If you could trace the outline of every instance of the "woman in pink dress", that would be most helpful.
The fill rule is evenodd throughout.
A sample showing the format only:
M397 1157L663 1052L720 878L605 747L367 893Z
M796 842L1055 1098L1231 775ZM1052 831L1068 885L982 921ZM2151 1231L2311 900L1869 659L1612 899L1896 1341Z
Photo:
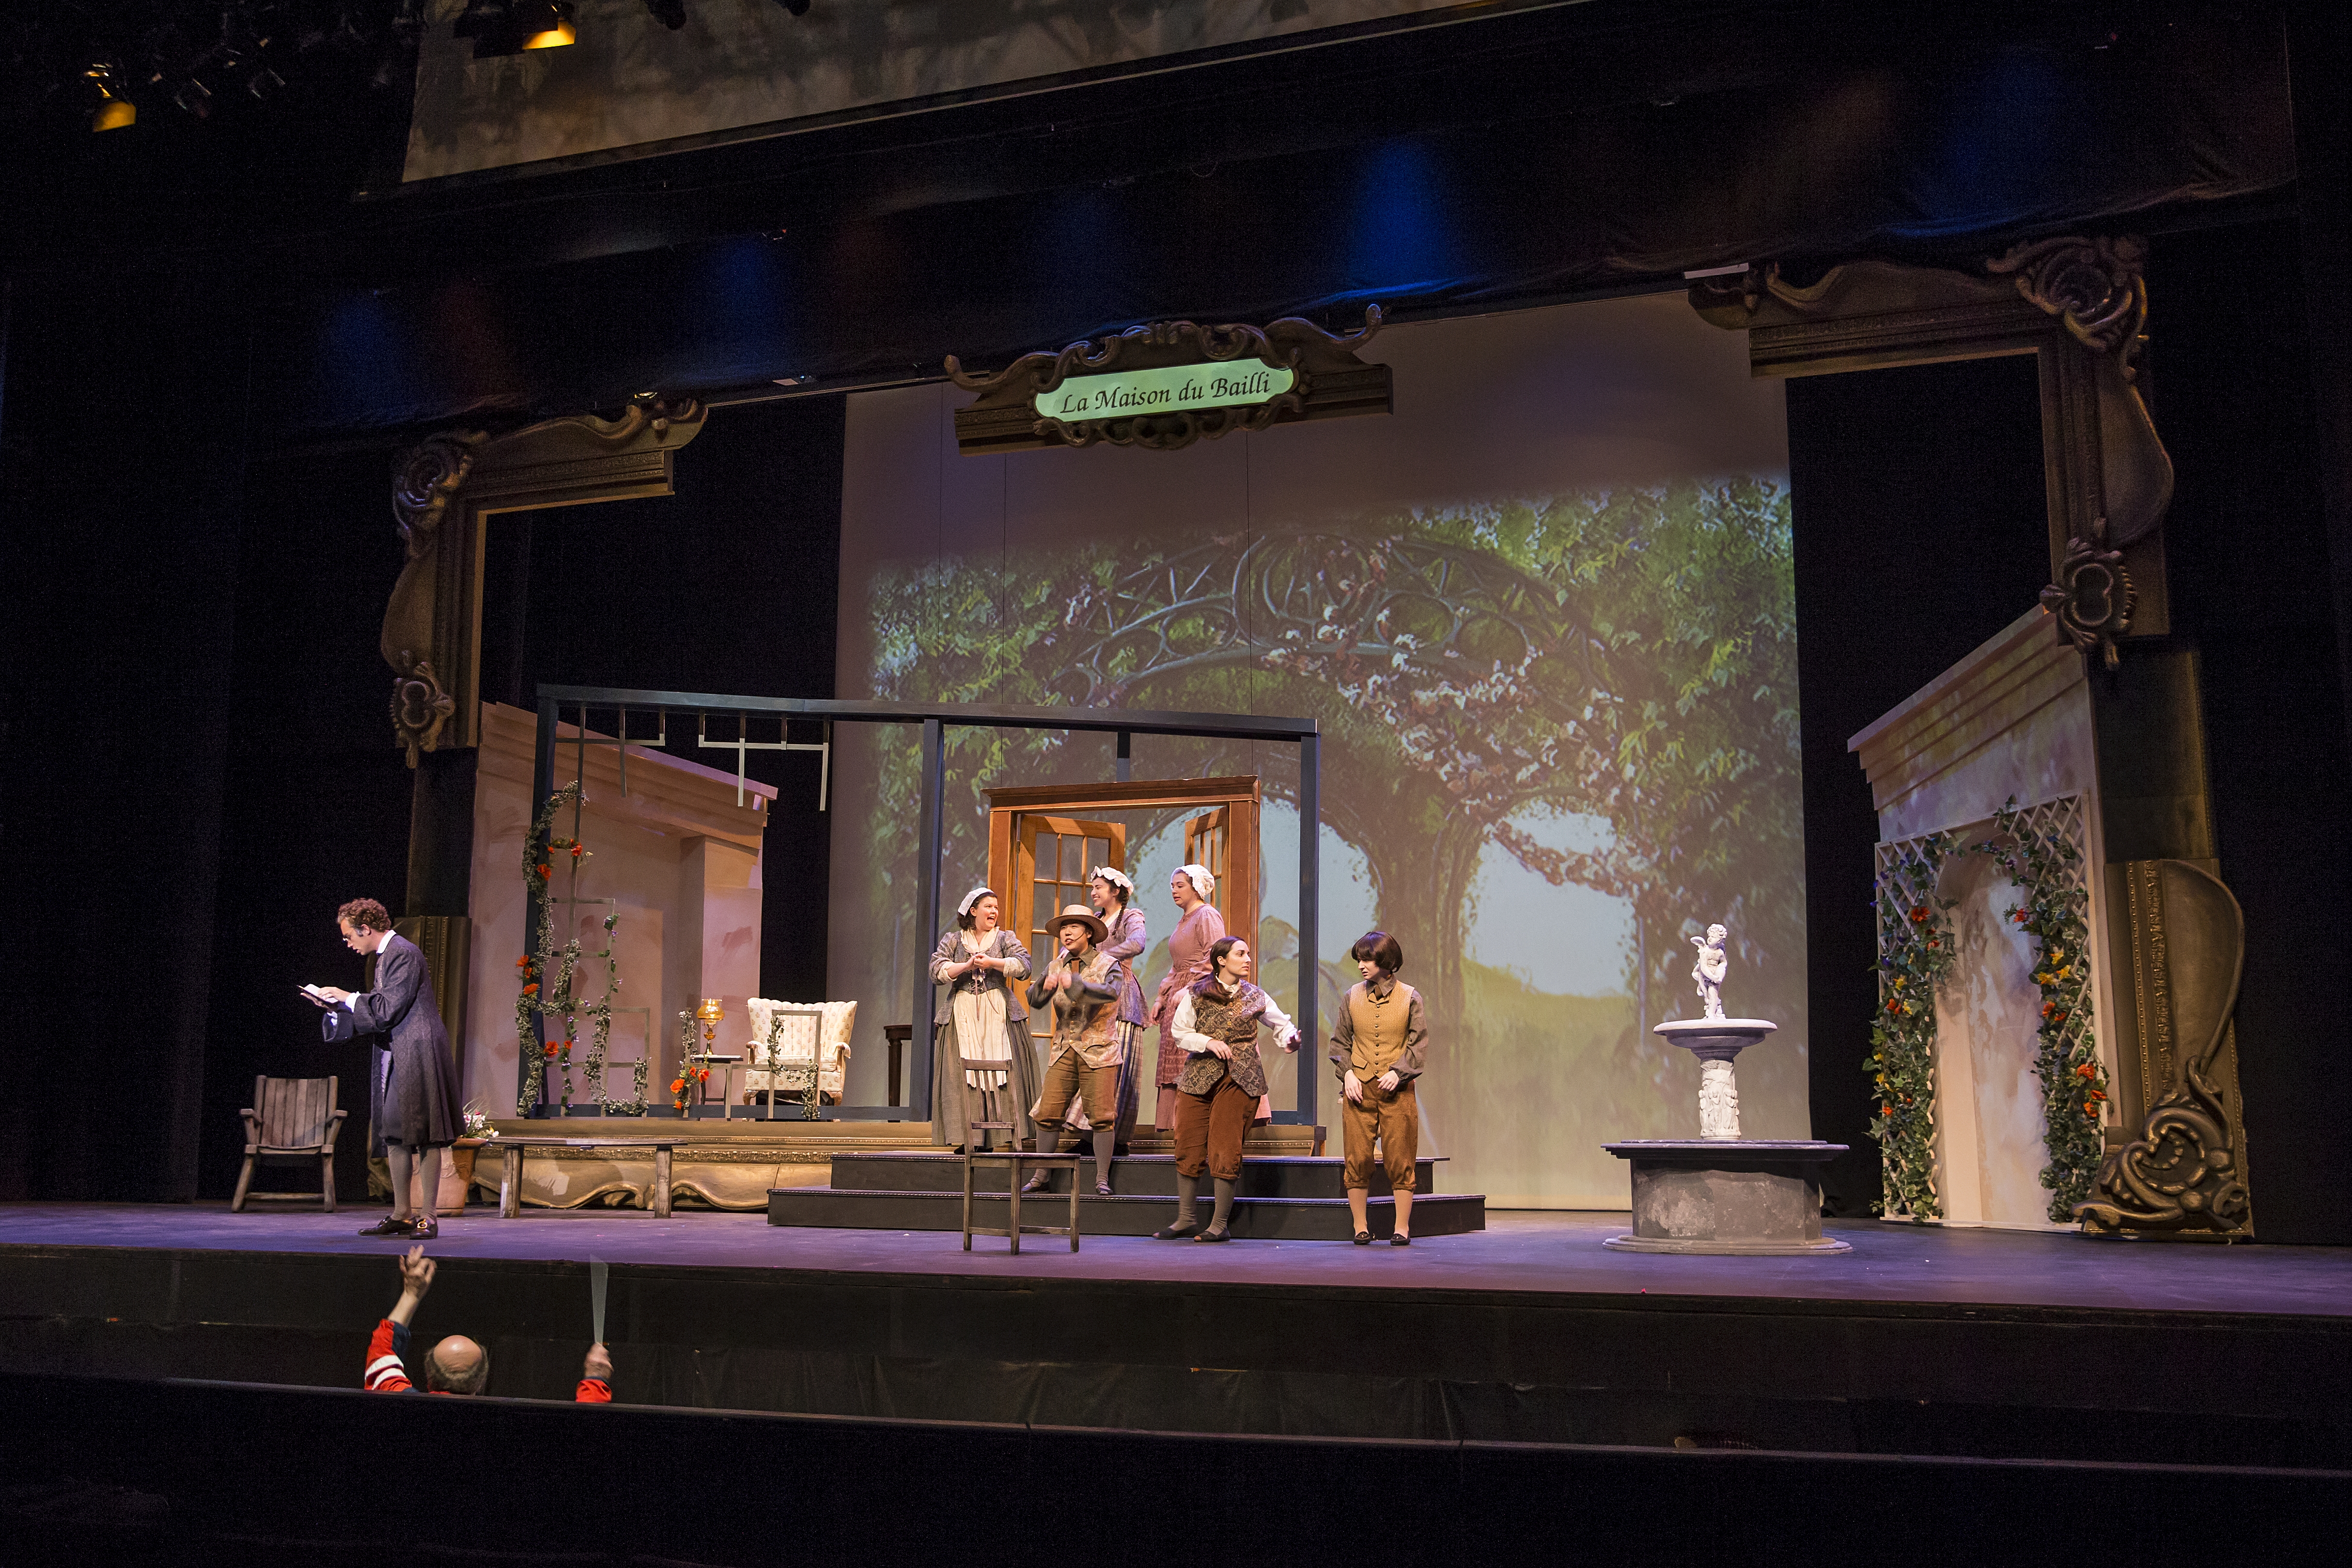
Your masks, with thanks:
M1177 868L1171 877L1171 894L1181 915L1168 941L1171 967L1158 988L1152 1015L1160 1033L1154 1082L1157 1090L1154 1126L1164 1134L1174 1127L1179 1100L1176 1080L1190 1058L1171 1030L1176 1000L1185 988L1209 974L1209 948L1227 934L1223 916L1207 900L1213 895L1215 881L1207 868L1194 863Z

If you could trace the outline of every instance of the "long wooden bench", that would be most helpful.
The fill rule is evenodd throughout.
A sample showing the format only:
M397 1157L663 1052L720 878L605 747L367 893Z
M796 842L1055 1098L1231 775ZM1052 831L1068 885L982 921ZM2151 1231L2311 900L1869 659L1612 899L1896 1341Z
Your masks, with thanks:
M652 1148L654 1166L651 1213L660 1218L671 1215L672 1161L674 1147L683 1139L643 1136L574 1137L501 1134L493 1145L502 1150L499 1218L520 1217L523 1153L529 1148Z

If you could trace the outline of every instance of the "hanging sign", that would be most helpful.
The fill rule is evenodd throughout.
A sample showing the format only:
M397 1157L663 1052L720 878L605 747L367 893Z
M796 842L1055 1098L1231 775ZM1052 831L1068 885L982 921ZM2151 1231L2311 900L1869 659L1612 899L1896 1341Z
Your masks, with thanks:
M1170 451L1237 430L1264 430L1276 423L1391 411L1391 368L1364 362L1356 353L1379 329L1382 318L1376 305L1368 308L1362 329L1341 339L1302 319L1286 318L1261 328L1235 325L1204 327L1187 321L1154 323L1097 340L1080 340L1055 353L1029 353L993 376L968 375L954 356L945 368L957 385L980 395L954 415L960 449L965 455L1104 443Z
M1224 365L1173 366L1117 373L1069 377L1052 390L1034 392L1031 404L1039 415L1066 422L1140 414L1261 404L1292 390L1297 378L1294 370L1251 359Z

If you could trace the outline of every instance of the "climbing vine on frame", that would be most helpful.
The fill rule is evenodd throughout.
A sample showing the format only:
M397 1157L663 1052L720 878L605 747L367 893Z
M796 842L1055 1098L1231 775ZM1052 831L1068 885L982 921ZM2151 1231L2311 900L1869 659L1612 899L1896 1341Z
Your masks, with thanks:
M1987 855L2005 873L2021 901L2003 914L2037 944L2033 977L2042 997L2035 1069L2042 1089L2045 1155L2041 1184L2050 1192L2049 1217L2063 1224L2088 1197L2104 1148L2104 1119L2109 1087L2093 1037L2084 810L2079 795L2024 808L2011 800L1996 814L1994 837L1972 845L1958 831L1943 831L1878 845L1874 896L1879 938L1879 998L1868 1062L1878 1103L1869 1131L1883 1151L1883 1194L1872 1211L1925 1221L1943 1217L1933 1171L1935 993L1950 973L1957 956L1949 912L1956 904L1936 894L1943 870L1957 855Z

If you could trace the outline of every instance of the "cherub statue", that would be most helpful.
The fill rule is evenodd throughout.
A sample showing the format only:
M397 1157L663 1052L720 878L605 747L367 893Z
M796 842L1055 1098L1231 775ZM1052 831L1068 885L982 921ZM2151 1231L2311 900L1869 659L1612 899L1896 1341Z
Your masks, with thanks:
M1719 923L1709 926L1705 937L1691 937L1696 951L1696 958L1692 974L1703 1008L1703 1016L1708 1019L1726 1017L1720 997L1720 987L1727 973L1727 928Z

